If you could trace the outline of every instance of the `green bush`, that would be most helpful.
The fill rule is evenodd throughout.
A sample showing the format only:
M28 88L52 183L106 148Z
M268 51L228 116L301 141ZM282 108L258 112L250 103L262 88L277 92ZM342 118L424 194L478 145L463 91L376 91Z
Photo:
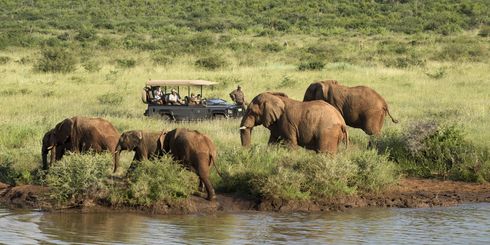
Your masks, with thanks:
M123 95L120 94L122 93L114 92L111 92L107 93L97 96L97 101L98 99L99 103L109 105L119 105L122 103L123 99Z
M132 59L116 59L116 65L122 68L134 68L136 65L136 60Z
M298 83L298 81L288 76L284 76L282 80L277 86L278 89L283 88L291 88L295 87Z
M209 70L214 70L225 67L229 64L228 63L227 61L223 56L219 55L213 55L201 58L200 58L195 61L195 65L198 67L203 68Z
M161 53L156 53L152 55L152 59L154 63L154 64L159 65L168 65L173 63L173 59L175 59L171 56L166 54L166 52L159 52Z
M374 151L345 153L334 156L319 154L312 154L308 151L300 149L291 152L287 148L277 147L255 146L248 150L231 150L219 155L225 158L220 160L219 164L223 173L223 179L218 182L218 190L226 192L233 192L266 199L301 200L317 200L339 196L355 194L357 190L366 191L378 191L396 182L399 175L395 164L387 159L387 155L379 155ZM269 154L257 154L265 150Z
M0 65L4 65L10 62L11 60L11 58L7 56L0 56Z
M298 70L302 71L313 70L321 70L325 67L325 63L322 61L306 61L308 62L303 62L298 65Z
M73 54L68 51L68 50L60 48L49 48L42 51L41 54L42 57L37 61L35 67L38 71L47 72L62 73L66 73L74 71L76 66L77 62Z
M46 182L50 189L50 197L61 203L76 203L85 199L94 198L102 192L106 192L107 188L104 182L105 178L110 174L110 170L112 167L112 157L108 154L98 154L94 155L90 154L75 154L71 155L67 155L61 160L51 166L46 177Z
M482 37L489 37L490 35L490 26L488 25L486 25L482 27L479 32L478 35Z
M263 46L262 50L266 52L279 52L283 50L284 48L283 46L279 44L274 42L275 43L268 43Z
M434 178L438 178L476 182L490 181L490 155L488 149L475 146L474 144L466 140L463 128L456 125L439 123L432 121L422 121L411 124L404 131L407 133L393 132L388 131L380 138L376 144L379 151L384 152L388 152L391 160L398 162L403 172L410 176Z
M87 70L89 72L98 72L100 71L102 67L100 63L97 61L88 61L82 64L82 65L86 71Z
M157 161L146 161L138 163L134 170L130 173L127 186L114 190L110 196L111 202L115 204L122 203L128 203L132 205L139 205L150 206L160 201L171 202L181 199L188 198L192 193L196 191L198 184L198 178L196 174L187 170L181 165L175 162L169 157L164 157Z
M83 42L92 41L96 39L96 30L90 27L84 26L82 26L78 31L77 36L76 34L75 39L81 42Z

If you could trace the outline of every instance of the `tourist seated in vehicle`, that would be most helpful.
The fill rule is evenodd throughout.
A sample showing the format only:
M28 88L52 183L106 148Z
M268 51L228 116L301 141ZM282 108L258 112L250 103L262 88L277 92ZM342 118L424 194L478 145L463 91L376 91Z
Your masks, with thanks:
M199 105L200 103L200 98L199 98L193 93L191 93L191 96L189 98L188 105Z
M153 98L152 102L156 104L164 104L163 92L159 86L158 86L154 88L153 93Z
M172 89L170 95L169 93L168 98L166 102L170 105L181 105L183 104L181 100L180 101L180 97L175 89Z

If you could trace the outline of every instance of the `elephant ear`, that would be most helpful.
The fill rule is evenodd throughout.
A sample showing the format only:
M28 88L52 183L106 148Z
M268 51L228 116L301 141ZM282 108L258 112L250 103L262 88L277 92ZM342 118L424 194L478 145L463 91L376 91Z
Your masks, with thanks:
M72 136L73 125L74 123L72 119L68 118L64 120L56 125L55 130L54 129L56 139L58 144L62 144L66 143L69 137Z
M285 105L283 101L277 97L273 95L269 95L265 100L263 106L263 112L262 110L263 115L262 122L265 127L268 127L274 123L281 117L284 112L285 108Z

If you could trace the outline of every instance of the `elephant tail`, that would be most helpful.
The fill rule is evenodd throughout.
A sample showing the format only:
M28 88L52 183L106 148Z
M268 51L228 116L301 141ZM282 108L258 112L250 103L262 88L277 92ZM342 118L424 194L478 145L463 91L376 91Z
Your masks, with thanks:
M389 111L387 106L385 106L384 109L385 113L389 115L389 116L392 120L393 123L399 123L399 121L393 118Z
M342 125L341 127L344 138L344 143L345 141L346 148L348 148L349 142L348 132L347 127L346 125Z
M215 154L210 154L209 157L209 161L210 159L209 163L215 166L213 167L215 168L218 175L222 178L223 178L221 172L220 173L219 169L216 164L215 158L216 158Z

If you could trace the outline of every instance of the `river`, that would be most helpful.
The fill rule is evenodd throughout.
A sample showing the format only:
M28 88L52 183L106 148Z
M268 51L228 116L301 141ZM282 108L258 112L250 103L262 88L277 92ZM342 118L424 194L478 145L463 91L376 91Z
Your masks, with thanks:
M17 244L49 243L58 244L85 244L89 243L122 244L190 243L229 244L299 243L304 244L357 244L361 243L384 244L490 244L490 203L466 204L453 207L422 208L418 209L386 209L376 208L350 209L343 212L308 213L287 213L247 212L205 215L160 216L125 213L98 213L92 214L70 213L50 213L35 211L22 211L0 208L0 243Z

